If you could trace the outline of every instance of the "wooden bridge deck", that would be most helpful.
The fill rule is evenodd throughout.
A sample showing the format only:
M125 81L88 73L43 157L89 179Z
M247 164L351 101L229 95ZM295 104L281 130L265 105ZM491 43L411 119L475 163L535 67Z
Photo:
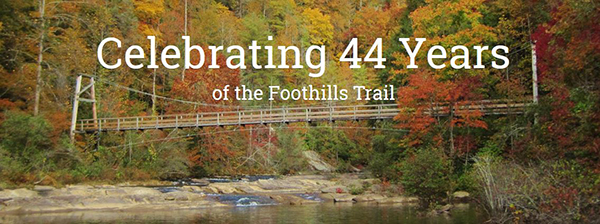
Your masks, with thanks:
M81 132L112 131L158 129L181 128L188 128L214 126L243 125L278 123L324 121L353 120L391 119L403 110L396 104L382 104L376 105L336 106L304 107L275 108L271 109L243 110L189 114L109 118L89 119L78 120L76 131ZM528 103L511 101L491 101L478 101L454 108L454 112L459 115L469 111L480 111L485 115L496 115L519 114L523 112ZM425 112L424 116L448 116L450 111L448 105L441 104Z

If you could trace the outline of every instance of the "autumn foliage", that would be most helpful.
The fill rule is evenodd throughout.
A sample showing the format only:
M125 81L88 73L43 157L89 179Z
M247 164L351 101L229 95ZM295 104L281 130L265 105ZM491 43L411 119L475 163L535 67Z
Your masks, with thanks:
M397 0L375 1L350 0L196 1L165 0L101 1L29 1L2 1L0 9L0 175L0 187L25 185L37 182L44 184L64 184L88 181L120 181L251 174L291 174L309 171L303 152L315 152L339 171L368 171L382 180L384 189L399 183L408 193L430 192L422 198L445 203L446 193L455 190L471 191L475 195L485 188L507 199L498 206L486 206L485 197L477 198L497 221L551 221L565 223L595 220L598 209L600 161L600 13L597 1L583 0ZM78 134L73 145L68 138L75 80L79 73L95 76L98 117L149 116L315 105L397 104L400 111L393 120L347 121L214 127ZM320 78L306 77L307 69L228 69L225 62L230 53L205 51L205 66L199 69L183 69L183 59L169 59L182 67L175 69L129 69L126 65L116 69L104 69L97 61L97 44L107 36L122 40L124 46L138 44L146 50L149 34L157 37L156 52L161 52L169 43L183 49L182 35L190 36L191 42L203 46L248 46L255 40L259 46L299 46L302 52L309 45L326 45L326 73ZM212 96L212 91L230 84L230 99L234 87L241 85L254 89L276 85L288 89L332 84L349 89L358 84L371 89L393 84L396 88L396 101L361 101L355 100L323 102L307 101L216 101ZM376 38L382 38L384 69L374 69L369 61L356 70L338 59L352 38L358 38L361 59ZM494 69L489 65L496 60L488 49L479 56L473 46L492 46L507 45L510 64L504 69ZM406 69L411 59L398 38L427 38L415 59L416 69ZM522 103L525 109L511 114L486 114L482 104ZM448 50L446 59L432 59L435 64L447 64L443 69L430 68L426 50L436 44ZM126 48L106 45L104 59L111 62L123 57ZM84 101L79 108L79 118L92 118L92 106ZM539 103L533 103L533 77L535 67L539 81ZM480 57L485 68L453 69L451 64L477 64ZM452 46L464 45L470 52L451 51ZM256 58L259 64L266 64L267 54L259 54ZM208 69L206 65L214 60L222 69ZM147 57L134 62L148 65ZM245 62L250 62L253 56L245 54ZM434 181L425 189L420 183ZM275 50L274 59L282 56ZM545 176L546 168L553 173Z

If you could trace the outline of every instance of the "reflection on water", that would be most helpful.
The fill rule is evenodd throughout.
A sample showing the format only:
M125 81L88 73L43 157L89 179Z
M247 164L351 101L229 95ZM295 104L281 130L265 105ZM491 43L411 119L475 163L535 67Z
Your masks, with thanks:
M428 217L424 215L419 215L415 207L410 206L390 205L358 204L344 203L342 204L323 203L315 205L287 206L282 205L274 206L244 207L186 210L160 211L136 212L121 212L117 211L105 212L94 211L46 214L12 215L0 217L0 223L58 223L62 224L73 223L245 223L366 223L481 223L486 221L485 216L473 206L466 205L459 205L453 210L451 215L443 215L432 217Z

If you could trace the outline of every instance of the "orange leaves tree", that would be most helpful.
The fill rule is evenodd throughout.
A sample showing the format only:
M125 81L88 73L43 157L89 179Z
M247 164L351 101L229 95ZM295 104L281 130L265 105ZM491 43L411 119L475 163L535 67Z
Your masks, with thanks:
M423 143L423 138L434 129L435 124L438 124L438 120L434 116L430 116L428 113L434 112L437 107L448 98L449 92L448 83L442 83L437 80L430 71L425 70L411 75L407 79L408 85L398 90L398 103L402 111L394 118L400 121L399 127L411 130L408 141L408 145L417 145Z
M450 62L460 65L463 63L472 66L477 59L475 54L460 50L450 54L449 47L463 44L469 48L476 45L491 45L498 41L496 32L493 27L487 25L482 22L482 12L486 7L483 0L455 1L442 1L430 2L410 13L409 17L412 23L413 37L427 38L416 57L416 62L419 68L393 72L395 76L404 76L404 86L398 90L398 103L402 112L395 118L400 122L399 127L411 130L410 134L405 137L404 144L411 147L421 146L429 142L436 146L446 148L447 155L453 157L457 156L461 153L469 152L477 143L474 139L468 136L472 128L479 128L486 129L487 125L482 119L482 112L475 109L476 101L493 94L489 90L494 88L487 86L494 72L499 73L490 69L453 69ZM448 57L444 59L433 59L436 64L446 64L446 68L436 69L429 68L427 60L427 49L435 45L440 45L448 49ZM402 50L393 54L396 66L405 67L410 60ZM489 67L490 51L482 53L483 63ZM461 56L465 55L464 59L459 59L453 62L449 60L456 55Z
M227 68L225 55L217 55L217 64L222 68L216 69L208 69L206 63L212 61L210 54L206 54L205 65L198 69L185 70L185 79L175 78L171 91L170 96L176 99L199 103L197 104L171 103L166 106L167 114L175 114L205 112L214 112L230 110L237 107L234 93L232 88L239 85L239 71ZM196 169L202 169L209 167L208 164L221 164L224 166L210 166L211 168L218 167L223 172L232 171L236 163L234 159L240 157L239 152L234 149L241 148L236 145L236 139L245 139L248 137L236 131L231 131L226 128L215 127L217 128L206 128L196 132L194 140L199 144L193 144L193 148L188 151L188 157L190 161ZM215 100L212 96L213 89L221 89L226 85L230 85L229 97L229 101ZM219 170L204 170L200 173L213 173ZM192 63L197 62L198 58L194 58Z
M470 77L461 77L455 82L439 80L431 71L423 70L423 71L412 74L407 78L408 85L400 88L398 91L398 103L401 111L395 118L399 122L399 127L410 130L410 134L406 138L404 143L408 146L417 146L429 141L438 146L443 146L444 142L444 135L449 135L449 155L456 155L455 132L454 128L487 128L487 124L482 119L482 111L469 109L476 106L476 102L471 101L479 98L478 94L474 93L473 89L479 85L476 78ZM461 152L468 152L475 145L467 146L462 144ZM472 139L467 137L463 136L459 139Z
M211 112L229 110L236 107L238 101L235 101L233 88L240 85L239 70L235 70L227 68L225 56L218 54L216 59L217 63L220 67L219 69L208 69L206 64L212 61L210 54L206 54L205 65L198 69L190 69L185 71L185 77L182 81L178 76L174 81L170 94L173 98L200 103L196 104L181 105L181 103L173 104L167 106L167 111L170 113ZM219 100L215 100L212 95L213 90L218 89L222 89L225 85L229 85L230 90L228 95L229 101ZM192 63L196 63L198 59L192 59Z

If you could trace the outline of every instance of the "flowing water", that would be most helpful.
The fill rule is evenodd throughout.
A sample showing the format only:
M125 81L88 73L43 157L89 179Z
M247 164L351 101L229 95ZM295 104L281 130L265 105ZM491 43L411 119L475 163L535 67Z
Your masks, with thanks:
M460 205L453 209L451 215L428 216L418 212L417 208L412 206L340 203L335 204L326 202L310 205L299 205L295 206L283 205L275 205L253 206L252 200L257 205L271 202L258 198L239 197L241 198L221 198L225 202L229 200L238 206L231 208L214 208L190 210L173 210L141 212L120 212L116 211L106 212L95 211L79 212L38 214L19 215L0 217L0 223L58 223L62 224L75 223L241 223L245 224L252 223L266 224L271 223L409 223L482 223L486 221L486 216L474 206L466 204Z
M276 201L266 196L248 195L223 195L215 194L213 195L209 194L208 197L221 202L222 203L234 205L237 207L251 207L264 206L277 205Z

